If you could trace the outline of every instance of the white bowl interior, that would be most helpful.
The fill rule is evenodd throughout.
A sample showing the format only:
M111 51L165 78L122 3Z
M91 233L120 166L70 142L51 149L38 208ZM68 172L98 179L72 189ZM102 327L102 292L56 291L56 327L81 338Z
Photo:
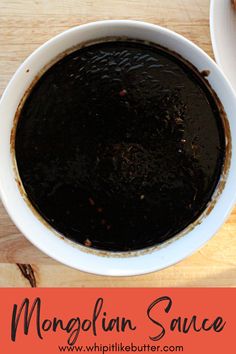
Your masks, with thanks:
M211 0L210 17L210 22L211 36L213 48L215 56L217 62L224 72L232 84L236 93L236 72L235 68L236 58L236 42L235 38L236 30L236 8L234 11L231 1Z

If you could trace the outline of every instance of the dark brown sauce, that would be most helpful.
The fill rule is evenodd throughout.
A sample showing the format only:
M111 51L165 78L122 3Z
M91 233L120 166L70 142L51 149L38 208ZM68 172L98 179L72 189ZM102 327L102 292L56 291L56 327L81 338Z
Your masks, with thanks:
M19 174L30 202L50 225L65 236L88 247L114 251L124 251L141 249L161 243L175 235L198 218L211 198L221 174L225 153L224 129L217 106L202 78L180 59L164 50L150 45L125 41L115 41L95 44L76 51L57 62L38 80L26 100L21 111L16 131L15 150Z

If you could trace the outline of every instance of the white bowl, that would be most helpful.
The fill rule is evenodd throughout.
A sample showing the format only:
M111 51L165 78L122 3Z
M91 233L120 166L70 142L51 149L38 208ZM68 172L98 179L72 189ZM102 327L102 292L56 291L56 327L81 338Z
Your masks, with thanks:
M210 13L210 27L212 44L215 57L217 62L228 78L232 84L233 87L236 93L236 39L236 9L234 9L230 0L226 1L218 0L211 0Z
M9 83L2 97L0 104L0 185L1 197L6 209L14 222L24 235L38 248L53 258L69 266L88 272L105 275L122 276L142 274L162 269L179 261L191 254L209 240L225 220L234 204L236 196L236 98L228 81L222 72L210 57L194 44L183 37L169 30L155 25L134 21L122 21L102 21L79 26L66 31L50 40L31 54L19 68ZM208 81L218 96L224 107L229 125L228 141L233 135L231 151L227 156L228 168L222 176L220 185L215 192L211 203L198 220L185 230L160 246L153 247L147 250L127 253L117 253L89 250L63 238L43 221L32 209L27 201L23 196L18 184L11 151L10 139L15 115L19 104L24 94L40 71L62 53L80 43L103 38L109 36L122 36L156 43L176 52L191 63L200 71L209 70Z

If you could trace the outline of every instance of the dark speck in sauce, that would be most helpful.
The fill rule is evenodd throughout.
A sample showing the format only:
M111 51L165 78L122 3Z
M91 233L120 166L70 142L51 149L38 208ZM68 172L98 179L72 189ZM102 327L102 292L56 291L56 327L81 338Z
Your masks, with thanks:
M198 218L211 198L221 175L225 152L224 130L217 106L203 79L183 61L164 50L150 45L125 41L117 41L94 44L71 53L49 68L36 83L26 100L21 111L16 131L15 152L19 174L30 202L49 224L66 237L88 247L112 251L125 251L136 250L159 244L175 235Z

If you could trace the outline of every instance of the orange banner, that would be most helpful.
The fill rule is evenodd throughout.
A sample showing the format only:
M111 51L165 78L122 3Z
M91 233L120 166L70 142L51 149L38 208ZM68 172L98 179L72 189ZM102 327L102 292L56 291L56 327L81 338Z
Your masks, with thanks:
M230 354L236 352L236 346L234 342L236 327L235 309L236 289L161 289L157 288L147 289L99 289L0 289L1 298L0 309L0 353L5 354L19 353L32 354L71 352L117 353L134 352L174 352L189 354L225 353Z

